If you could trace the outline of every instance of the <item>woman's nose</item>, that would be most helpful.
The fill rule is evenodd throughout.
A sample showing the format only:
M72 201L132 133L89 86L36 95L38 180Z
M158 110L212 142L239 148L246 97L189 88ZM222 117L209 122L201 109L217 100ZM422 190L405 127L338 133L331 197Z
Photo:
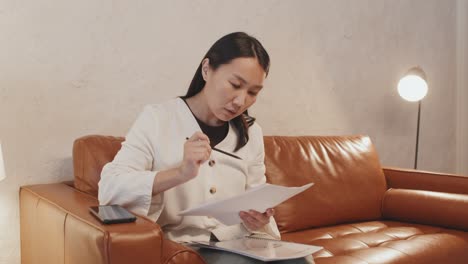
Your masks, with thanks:
M240 108L241 107L245 104L246 94L246 92L242 91L240 93L239 92L235 98L234 97L233 104L236 106Z

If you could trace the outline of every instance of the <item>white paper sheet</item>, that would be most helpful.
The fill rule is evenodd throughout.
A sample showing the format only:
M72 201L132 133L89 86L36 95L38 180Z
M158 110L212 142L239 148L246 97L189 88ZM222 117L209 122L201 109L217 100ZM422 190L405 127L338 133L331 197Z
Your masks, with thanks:
M196 247L203 247L227 251L247 256L264 261L273 261L295 259L305 257L309 257L307 263L314 263L311 254L312 254L322 249L322 247L296 243L276 240L260 239L246 237L240 239L218 242L194 242L190 244Z
M180 212L179 215L184 216L209 216L214 217L226 225L232 225L241 223L242 221L239 215L239 211L247 211L251 209L263 213L269 208L272 208L292 197L302 192L311 187L314 183L310 183L300 187L288 187L269 184L267 183L248 190L241 194L233 197L200 205Z

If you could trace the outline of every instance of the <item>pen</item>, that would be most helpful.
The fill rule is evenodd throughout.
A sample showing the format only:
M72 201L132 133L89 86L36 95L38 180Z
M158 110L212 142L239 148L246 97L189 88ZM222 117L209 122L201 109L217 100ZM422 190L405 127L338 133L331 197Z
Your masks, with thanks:
M237 159L242 160L241 158L235 155L224 151L216 148L214 147L212 147L212 150L222 153L229 156ZM187 140L190 138L186 137L186 141Z

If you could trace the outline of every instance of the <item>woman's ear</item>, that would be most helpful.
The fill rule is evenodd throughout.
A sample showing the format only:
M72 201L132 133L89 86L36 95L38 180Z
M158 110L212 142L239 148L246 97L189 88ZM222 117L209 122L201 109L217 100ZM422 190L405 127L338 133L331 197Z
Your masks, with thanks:
M202 64L201 70L202 76L205 81L207 80L209 70L210 66L209 64L209 60L210 59L206 58L202 61L201 66Z

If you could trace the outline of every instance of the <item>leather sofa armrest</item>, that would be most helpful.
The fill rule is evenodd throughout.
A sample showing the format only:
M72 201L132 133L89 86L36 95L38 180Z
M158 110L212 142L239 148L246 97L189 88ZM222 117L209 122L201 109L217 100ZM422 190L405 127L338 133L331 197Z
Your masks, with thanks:
M204 263L199 261L199 256L190 249L179 245L173 246L171 241L165 240L159 225L144 217L138 216L134 223L128 223L109 225L104 225L88 212L88 207L98 205L98 201L95 197L77 190L63 183L28 186L20 187L20 208L21 254L23 263L107 263L118 264L131 263L184 263L176 260L182 259L191 263ZM163 243L168 243L167 247ZM180 252L184 254L175 254Z
M383 169L386 179L388 188L412 189L417 190L424 190L440 192L464 194L468 194L468 176L464 176L451 174L430 172L416 170L385 167Z
M205 264L205 262L201 256L192 249L180 244L169 240L165 240L163 244L162 257L162 263L166 264L175 264L177 263L184 264L188 263L193 264Z
M388 219L440 226L468 231L468 195L417 190L397 189L390 189L385 193L382 208L382 214L384 218Z

